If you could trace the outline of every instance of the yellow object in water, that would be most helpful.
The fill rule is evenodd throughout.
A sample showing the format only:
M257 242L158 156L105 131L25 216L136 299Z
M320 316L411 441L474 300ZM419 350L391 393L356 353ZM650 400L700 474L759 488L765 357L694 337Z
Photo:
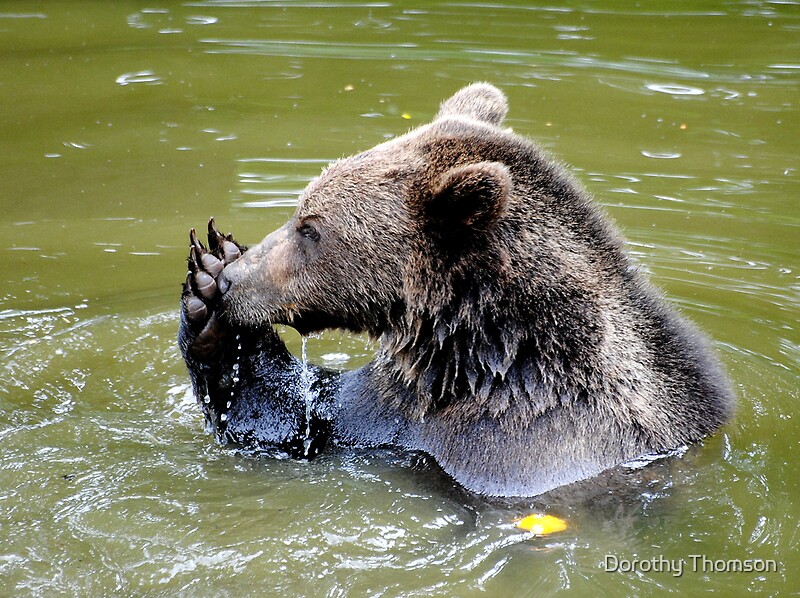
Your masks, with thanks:
M536 535L542 536L557 532L564 531L567 527L567 521L554 516L543 514L533 514L516 521L516 526L521 529L531 532Z

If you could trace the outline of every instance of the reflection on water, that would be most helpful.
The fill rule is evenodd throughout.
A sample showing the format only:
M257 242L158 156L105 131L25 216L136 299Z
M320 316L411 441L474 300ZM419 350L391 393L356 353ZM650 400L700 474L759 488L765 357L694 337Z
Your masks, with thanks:
M295 207L297 203L298 190L303 189L318 172L332 160L321 159L247 158L238 162L245 171L239 173L239 189L245 200L237 203L242 207L252 208ZM268 169L265 173L261 168ZM314 173L309 177L308 172Z
M800 368L796 143L800 14L793 3L681 3L638 9L596 1L537 7L463 2L434 6L241 1L163 2L148 8L82 2L46 4L21 1L0 8L0 128L3 288L0 292L0 440L0 577L15 594L246 594L264 591L303 595L546 595L565 589L578 594L645 595L659 591L796 592L800 482L791 473L798 444L796 417ZM299 192L329 160L370 147L434 116L441 98L472 79L493 81L509 93L511 125L566 160L627 234L629 250L681 309L711 335L741 397L735 423L685 454L521 503L501 504L467 496L421 456L385 452L329 454L310 464L240 453L215 445L205 431L175 345L179 285L185 273L186 232L212 215L245 242L256 242L289 217ZM782 565L775 574L605 574L601 564L607 554L625 558L773 558ZM309 360L335 368L359 368L375 350L364 338L331 333L308 342ZM513 519L534 510L566 518L568 530L549 537L533 537L514 528ZM299 356L301 338L284 330L289 347Z

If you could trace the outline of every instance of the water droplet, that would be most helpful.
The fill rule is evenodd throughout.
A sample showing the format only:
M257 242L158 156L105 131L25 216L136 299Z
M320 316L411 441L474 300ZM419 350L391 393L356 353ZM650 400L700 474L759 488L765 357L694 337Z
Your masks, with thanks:
M238 371L239 367L239 364L237 363L233 365L233 369L234 371Z
M203 399L205 404L209 404L211 401L211 399L209 395L207 393Z
M231 401L227 401L226 406L226 408L230 409L229 408L231 407L232 403Z
M220 415L220 421L224 422L227 421L228 417L228 415L224 413Z

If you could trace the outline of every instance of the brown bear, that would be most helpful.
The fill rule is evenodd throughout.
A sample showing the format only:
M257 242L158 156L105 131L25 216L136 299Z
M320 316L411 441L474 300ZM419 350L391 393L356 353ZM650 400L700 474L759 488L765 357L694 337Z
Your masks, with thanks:
M530 497L565 484L590 477L640 455L673 449L704 437L728 420L734 404L729 384L699 333L666 304L624 252L622 239L585 191L530 141L502 126L508 102L494 86L479 83L465 87L444 103L433 122L327 167L303 192L293 218L248 251L210 224L207 248L192 231L188 278L184 285L180 345L207 422L222 442L282 451L295 458L311 458L327 446L392 446L428 454L455 480L472 492L489 496ZM340 373L305 367L288 352L271 325L286 324L305 334L326 329L366 332L380 344L373 362L357 370Z

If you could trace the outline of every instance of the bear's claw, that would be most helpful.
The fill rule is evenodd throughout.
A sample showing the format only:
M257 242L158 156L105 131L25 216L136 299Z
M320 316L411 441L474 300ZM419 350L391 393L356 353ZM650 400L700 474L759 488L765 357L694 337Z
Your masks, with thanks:
M225 235L219 232L216 227L214 219L210 218L208 225L208 240L210 249L220 260L224 260L225 264L231 263L240 257L244 248L235 242L231 234Z

